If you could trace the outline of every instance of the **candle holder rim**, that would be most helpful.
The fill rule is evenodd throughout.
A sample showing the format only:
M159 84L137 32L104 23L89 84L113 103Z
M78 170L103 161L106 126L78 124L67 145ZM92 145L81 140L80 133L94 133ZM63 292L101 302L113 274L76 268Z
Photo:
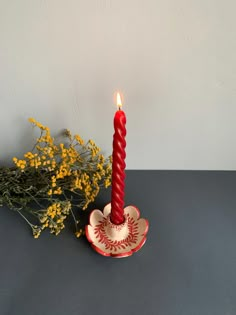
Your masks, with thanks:
M104 243L109 245L109 235L103 230L102 238L99 242L97 235L96 237L95 229L102 229L98 226L103 223L106 224L109 219L109 216L111 208L111 203L109 203L104 207L103 211L96 209L90 213L89 220L89 225L86 226L85 229L86 236L92 247L96 252L104 256L109 257L119 258L131 256L135 252L137 252L145 243L147 238L146 236L149 228L149 224L148 220L140 217L140 212L138 208L133 205L129 205L123 209L127 211L127 215L131 215L133 222L134 226L139 222L137 229L138 239L131 245L127 246L127 251L120 250L119 245L119 235L114 237L111 241L113 247L110 251L105 247ZM100 216L101 220L99 220L99 217L94 217L94 222L91 217L96 213ZM120 226L110 223L114 225L114 230ZM101 235L101 230L96 232ZM120 242L126 242L125 238ZM114 246L118 246L114 252ZM130 224L126 221L127 226Z

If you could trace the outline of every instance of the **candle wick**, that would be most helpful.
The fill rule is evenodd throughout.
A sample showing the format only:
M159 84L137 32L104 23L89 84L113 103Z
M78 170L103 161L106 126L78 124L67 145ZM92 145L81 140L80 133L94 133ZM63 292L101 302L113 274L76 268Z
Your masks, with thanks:
M121 106L119 106L118 109L121 110Z

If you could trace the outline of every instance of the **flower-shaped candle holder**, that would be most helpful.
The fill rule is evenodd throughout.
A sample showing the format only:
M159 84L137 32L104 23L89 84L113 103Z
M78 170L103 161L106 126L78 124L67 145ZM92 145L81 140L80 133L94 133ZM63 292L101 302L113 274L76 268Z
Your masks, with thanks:
M110 203L104 207L103 212L99 210L93 210L91 214L90 213L89 225L86 226L86 236L92 247L100 254L104 256L109 256L118 258L125 257L129 256L140 249L145 243L149 225L147 220L140 217L140 213L138 209L133 206L129 206L124 209L124 223L117 225L112 223L110 219L111 207Z

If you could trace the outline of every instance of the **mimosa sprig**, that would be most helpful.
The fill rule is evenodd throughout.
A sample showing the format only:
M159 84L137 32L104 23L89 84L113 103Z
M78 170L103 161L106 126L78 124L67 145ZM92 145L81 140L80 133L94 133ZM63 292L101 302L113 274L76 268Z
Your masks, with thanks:
M1 205L5 205L14 210L28 223L32 230L34 238L38 238L42 231L49 229L52 234L58 235L65 226L65 220L71 215L75 224L75 234L78 238L83 232L83 229L79 225L79 219L76 213L76 208L86 209L90 203L94 201L101 187L108 187L111 183L111 157L105 158L101 151L91 139L86 144L79 135L72 136L69 130L64 130L65 142L58 142L51 135L50 129L38 122L34 119L30 117L29 121L40 130L40 134L33 149L25 154L23 159L13 158L14 166L9 168L5 167L0 168L0 201Z

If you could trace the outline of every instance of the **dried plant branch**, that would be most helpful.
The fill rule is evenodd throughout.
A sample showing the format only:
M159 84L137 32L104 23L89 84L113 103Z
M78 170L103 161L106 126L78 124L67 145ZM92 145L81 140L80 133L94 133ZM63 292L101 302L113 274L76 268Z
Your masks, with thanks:
M5 205L11 209L17 211L29 225L32 229L34 237L37 239L43 230L49 229L51 233L58 235L65 226L64 222L70 214L74 220L76 229L75 233L78 238L82 233L82 229L78 228L78 218L76 218L73 208L75 206L84 210L88 207L89 203L94 201L101 187L108 187L111 183L111 157L105 158L94 142L90 140L85 144L81 137L77 135L72 136L69 130L64 131L65 143L57 143L55 139L51 136L50 129L38 122L34 119L30 117L29 121L40 130L40 135L32 151L27 152L24 156L24 159L12 158L15 166L11 167L0 167L0 205Z

